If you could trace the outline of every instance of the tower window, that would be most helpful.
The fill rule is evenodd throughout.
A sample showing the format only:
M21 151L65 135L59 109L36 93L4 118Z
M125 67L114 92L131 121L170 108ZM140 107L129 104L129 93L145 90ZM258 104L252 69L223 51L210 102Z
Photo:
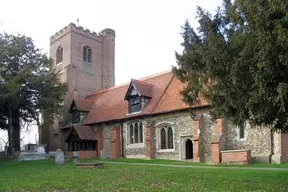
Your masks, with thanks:
M63 48L64 47L60 46L57 48L56 55L56 64L61 63L63 60Z
M90 63L91 63L91 59L92 53L91 48L87 46L84 46L83 51L83 62Z

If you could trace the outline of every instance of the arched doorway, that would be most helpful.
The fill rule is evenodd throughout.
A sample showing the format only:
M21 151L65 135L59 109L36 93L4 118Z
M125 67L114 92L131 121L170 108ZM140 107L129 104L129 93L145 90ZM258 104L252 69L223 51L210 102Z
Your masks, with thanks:
M186 156L185 155L186 159L193 159L193 144L191 140L192 139L187 139L186 143L185 144L186 154L185 152Z

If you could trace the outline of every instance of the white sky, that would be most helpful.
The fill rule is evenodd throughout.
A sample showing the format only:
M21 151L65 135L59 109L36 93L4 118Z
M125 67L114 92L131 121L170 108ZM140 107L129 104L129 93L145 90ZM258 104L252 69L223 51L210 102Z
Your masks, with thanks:
M36 46L42 49L44 53L49 53L49 38L71 22L75 23L78 17L80 21L80 25L93 31L98 32L105 28L110 28L114 29L116 33L115 64L116 85L128 82L132 78L139 78L171 69L172 64L176 66L175 51L181 52L183 48L179 45L182 41L180 34L180 28L184 23L185 19L188 19L193 27L197 26L197 22L195 19L197 5L212 12L221 4L222 0L141 0L84 0L80 1L70 0L14 0L0 0L0 28L0 32L17 33L24 34L33 38ZM32 142L35 142L34 134L32 134ZM0 132L0 137L4 135Z

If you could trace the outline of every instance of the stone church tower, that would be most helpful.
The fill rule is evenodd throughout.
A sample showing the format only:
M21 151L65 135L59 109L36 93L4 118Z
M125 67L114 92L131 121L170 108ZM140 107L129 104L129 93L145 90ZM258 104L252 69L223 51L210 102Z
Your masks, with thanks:
M83 97L92 92L111 87L115 85L115 31L111 29L104 29L98 34L82 27L81 26L77 26L73 23L71 23L55 34L50 39L50 57L53 59L55 68L59 73L60 82L67 82L68 90L63 103L64 106L62 119L56 121L53 125L44 119L41 132L40 133L40 143L47 144L47 151L54 151L58 148L63 148L65 135L58 129L71 121L71 116L69 113L70 106L74 97Z

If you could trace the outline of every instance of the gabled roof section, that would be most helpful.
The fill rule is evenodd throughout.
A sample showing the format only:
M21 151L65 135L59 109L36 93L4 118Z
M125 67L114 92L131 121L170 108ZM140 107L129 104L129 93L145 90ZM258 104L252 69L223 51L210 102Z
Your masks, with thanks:
M131 97L131 94L133 94L134 89L139 96L144 96L150 98L152 97L152 85L143 81L132 79L131 80L131 81L129 85L128 89L125 95L124 100L127 100L130 95Z
M66 141L70 138L71 134L73 131L74 129L81 140L97 140L94 132L90 126L77 125L73 125L70 130L66 138L65 137L65 141Z
M167 72L144 78L137 80L133 80L129 83L113 87L89 94L86 99L95 101L94 102L90 111L83 120L82 124L86 125L98 123L131 118L148 115L164 113L181 110L185 110L191 107L201 107L206 106L209 104L201 98L199 104L192 106L187 105L182 99L182 97L179 92L186 86L178 79L174 75L171 71ZM128 102L122 98L127 98L127 93L129 93L129 88L137 89L137 94L144 95L150 98L148 102L145 105L141 112L133 114L128 114Z
M74 98L70 108L70 113L71 111L72 110L74 106L80 111L82 111L89 112L93 104L93 100L86 99L82 98Z

